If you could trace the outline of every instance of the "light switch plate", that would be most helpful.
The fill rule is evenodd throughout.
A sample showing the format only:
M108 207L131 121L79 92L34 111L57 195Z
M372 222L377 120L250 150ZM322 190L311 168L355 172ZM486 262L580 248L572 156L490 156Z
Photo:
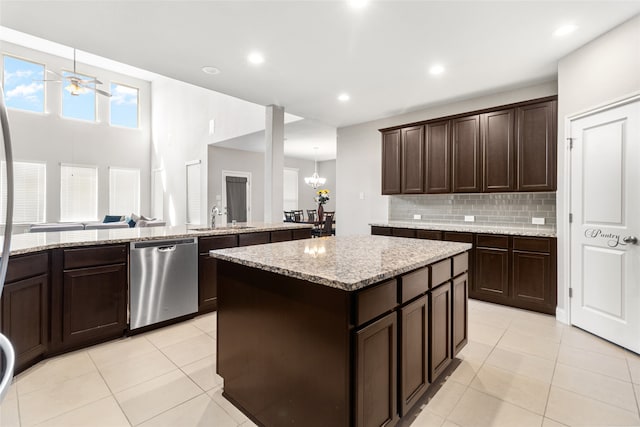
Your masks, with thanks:
M421 214L414 214L413 217L414 220L420 220L421 218Z
M464 220L466 222L475 222L475 216L467 215L465 215Z
M545 218L537 217L532 217L532 224L539 225L544 225L545 223Z

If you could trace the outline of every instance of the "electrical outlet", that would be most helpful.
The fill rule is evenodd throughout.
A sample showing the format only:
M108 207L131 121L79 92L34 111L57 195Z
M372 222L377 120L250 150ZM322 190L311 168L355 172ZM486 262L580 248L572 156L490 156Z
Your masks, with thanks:
M414 214L413 217L414 220L420 220L421 218L421 214Z
M545 218L539 217L532 217L532 224L539 225L544 225L545 223Z
M466 222L475 222L475 216L467 215L465 215L464 220Z

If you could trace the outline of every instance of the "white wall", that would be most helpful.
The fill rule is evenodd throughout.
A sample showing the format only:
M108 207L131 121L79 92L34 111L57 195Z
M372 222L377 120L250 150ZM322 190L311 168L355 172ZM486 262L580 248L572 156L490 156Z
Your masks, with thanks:
M337 145L336 180L340 185L336 205L338 211L336 225L338 235L370 234L369 223L379 221L385 222L388 218L388 196L381 196L381 137L378 129L460 113L542 97L555 95L557 91L556 81L524 88L488 95L467 100L438 106L423 110L338 129Z
M150 162L151 130L150 117L151 103L149 82L83 64L78 64L78 72L95 76L104 83L102 87L109 91L111 81L129 85L139 88L139 102L140 114L139 129L129 129L109 126L109 98L97 95L96 122L88 122L61 118L61 83L46 83L45 88L45 114L9 109L10 129L12 136L15 161L46 161L47 198L46 221L52 222L59 221L60 209L59 197L60 191L60 163L71 163L98 166L99 191L98 204L98 213L100 220L106 213L128 215L132 212L108 212L108 166L135 168L141 169L141 212L146 215L150 213ZM59 72L70 69L73 63L63 58L2 41L0 45L1 52L43 64L49 69Z
M337 184L336 179L336 160L328 160L326 161L318 162L318 172L321 177L325 177L327 179L326 184L322 188L330 190L329 191L330 200L324 205L324 210L329 211L336 211ZM339 219L337 211L336 213L336 221Z
M568 201L568 172L565 140L569 136L565 126L567 117L640 91L640 15L630 20L561 59L558 66L558 183L557 206L558 260L558 318L564 321L568 321L568 272L569 264L568 251L569 237L567 220L569 211Z

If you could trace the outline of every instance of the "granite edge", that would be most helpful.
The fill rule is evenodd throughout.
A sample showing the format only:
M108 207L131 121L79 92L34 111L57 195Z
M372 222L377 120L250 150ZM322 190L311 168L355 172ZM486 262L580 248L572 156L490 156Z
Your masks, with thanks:
M497 228L493 226L470 226L454 224L422 223L400 222L373 222L368 224L372 226L398 228L418 229L440 231L448 231L467 232L489 234L496 234L532 237L549 237L556 238L558 234L554 231L548 231L533 229L523 229L504 227L506 228Z

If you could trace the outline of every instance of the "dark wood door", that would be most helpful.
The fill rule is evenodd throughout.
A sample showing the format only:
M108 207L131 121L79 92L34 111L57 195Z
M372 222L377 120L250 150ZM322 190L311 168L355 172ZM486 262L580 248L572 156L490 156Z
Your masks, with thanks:
M452 120L452 191L460 193L479 192L482 190L480 168L481 164L480 141L480 128L479 124L480 120L478 115L473 115Z
M452 359L451 346L451 310L452 306L451 283L448 282L432 290L429 295L429 326L430 330L429 337L430 363L430 382L434 382L437 378L447 367Z
M238 234L238 246L246 246L262 244L270 243L270 232L251 232L253 233Z
M403 417L408 411L425 392L429 385L428 362L429 357L428 342L429 333L428 324L428 300L426 296L422 296L415 301L406 305L400 309L400 413Z
M477 246L475 250L475 279L473 285L473 289L475 293L481 294L490 301L503 302L509 297L509 250L500 248L490 248Z
M372 235L391 236L392 234L392 228L389 227L371 226L371 233Z
M484 192L491 192L512 191L514 188L514 163L515 159L514 138L514 109L510 109L486 113L481 116L481 126L483 189Z
M88 344L109 338L121 337L127 326L126 317L127 291L127 272L126 263L106 266L84 268L64 271L63 288L63 314L62 339L64 347L73 347Z
M425 149L424 138L424 126L416 126L401 129L401 136L402 146L401 151L402 159L401 172L402 170L401 192L407 194L424 193L424 153Z
M49 277L46 273L38 276L14 282L6 285L2 297L2 331L12 343L16 356L16 373L23 370L42 358L46 351L49 338L48 333Z
M549 101L516 108L516 117L517 147L517 191L556 191L556 157L557 135L556 101Z
M440 122L427 124L425 128L426 149L425 172L425 189L426 193L451 193L451 139L450 128L451 124L449 120Z
M198 266L198 311L200 314L217 310L217 261L209 256L209 251L212 250L234 247L238 246L238 235L228 235L226 236L214 236L200 237L198 240L199 261Z
M528 308L533 308L545 312L555 312L556 300L556 289L552 275L551 266L551 256L548 254L514 250L512 255L513 269L512 274L513 298L518 305Z
M395 130L382 133L382 194L401 194L401 143L400 130Z
M399 418L397 404L397 314L393 312L368 326L356 332L356 368L356 376L355 389L356 401L355 418L357 427L369 427L392 426L396 424Z
M474 233L454 232L444 231L443 234L443 240L457 242L468 243L472 244L472 249L468 251L468 278L469 296L473 298L474 297L475 263L475 248Z
M468 331L467 327L468 311L467 300L468 302L468 275L466 273L453 279L452 288L453 295L452 302L452 353L455 357L466 344L468 340Z

